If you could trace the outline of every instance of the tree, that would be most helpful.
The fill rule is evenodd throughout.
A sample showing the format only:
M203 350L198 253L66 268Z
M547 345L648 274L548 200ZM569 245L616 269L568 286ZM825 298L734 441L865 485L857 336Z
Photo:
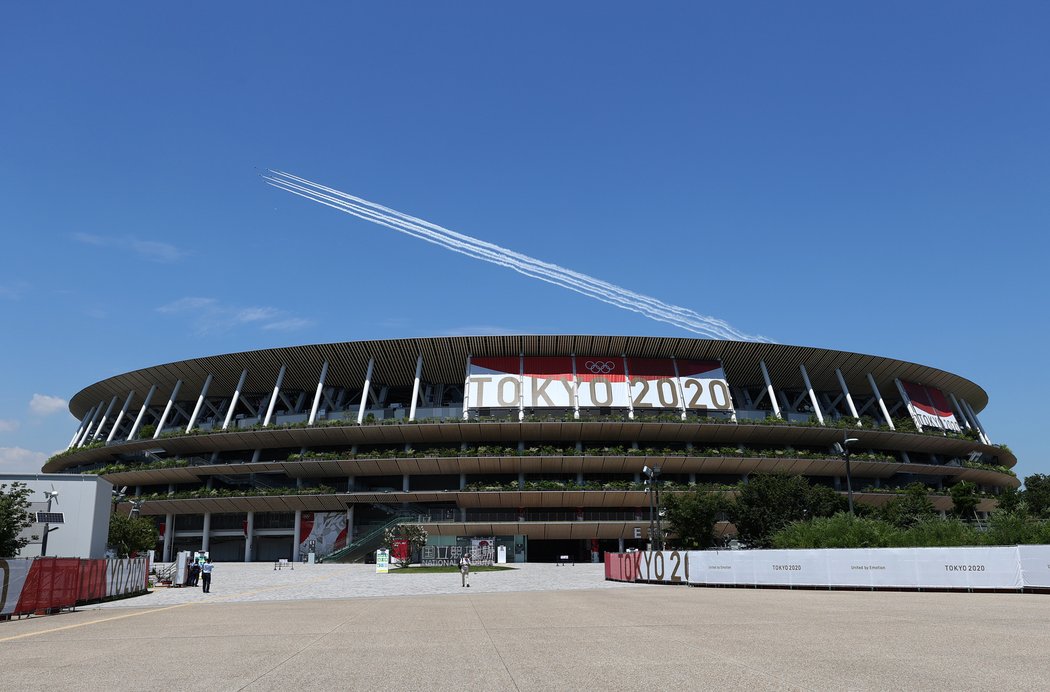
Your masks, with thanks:
M968 481L961 481L950 488L949 493L953 502L953 515L961 519L968 520L975 518L976 514L976 508L981 498L977 495L977 487L975 483Z
M155 547L159 539L159 532L154 522L146 518L131 518L117 512L112 512L110 518L108 544L121 558L127 557L132 553L144 552Z
M900 528L907 529L925 520L934 518L937 514L932 502L929 498L929 490L922 482L914 482L906 487L904 492L883 506L880 517Z
M21 535L23 530L32 526L33 522L29 512L31 491L25 483L14 482L9 486L5 484L0 484L0 557L14 557L29 543L31 539ZM34 535L32 540L38 539Z
M741 484L738 496L728 509L728 513L741 539L752 547L770 547L772 535L792 522L823 516L830 516L847 508L847 500L829 488L811 486L808 481L800 476L768 475L755 475L750 477L749 482Z
M1024 499L1029 511L1033 516L1043 518L1050 518L1050 476L1043 474L1035 474L1026 477L1024 483Z
M419 525L403 523L387 529L384 533L384 544L392 549L396 541L405 541L408 547L407 556L400 561L400 567L406 567L410 566L413 554L418 553L426 543L428 538L428 533Z
M997 498L997 503L996 512L1007 514L1022 514L1027 515L1027 509L1022 492L1015 488L1009 487L1003 489Z
M819 517L805 521L793 522L773 535L771 539L773 547L790 549L891 547L898 544L901 531L891 524L879 519L852 516L847 512L841 512L831 517Z
M665 518L670 532L677 535L677 545L686 549L706 549L714 544L713 529L720 515L725 509L725 504L720 495L697 490L686 493L669 493L664 501Z

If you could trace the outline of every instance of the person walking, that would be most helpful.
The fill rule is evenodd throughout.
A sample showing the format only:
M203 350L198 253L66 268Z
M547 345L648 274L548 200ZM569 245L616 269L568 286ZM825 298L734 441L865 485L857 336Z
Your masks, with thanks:
M469 580L470 568L471 564L470 557L465 553L460 560L460 566L462 587L470 588Z
M213 566L209 557L201 567L202 593L209 593L210 589Z
M195 587L198 585L200 572L201 572L200 564L195 560L191 565L189 569L189 586Z

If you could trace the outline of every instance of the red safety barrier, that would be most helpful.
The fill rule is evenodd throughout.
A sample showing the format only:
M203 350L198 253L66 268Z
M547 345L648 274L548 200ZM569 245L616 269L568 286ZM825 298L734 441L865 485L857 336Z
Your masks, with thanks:
M24 584L15 609L15 613L37 613L75 606L78 598L78 584L80 560L75 558L41 558L34 561Z
M631 553L606 553L606 560L605 565L606 579L610 580L634 582L639 572L638 565L641 555L638 551Z
M81 559L80 571L79 602L102 600L106 595L106 585L107 561L103 559Z

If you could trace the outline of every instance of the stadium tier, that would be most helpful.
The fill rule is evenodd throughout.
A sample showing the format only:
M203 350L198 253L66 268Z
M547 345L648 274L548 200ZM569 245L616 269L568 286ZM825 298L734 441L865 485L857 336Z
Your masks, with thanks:
M993 444L978 417L988 399L979 385L943 370L894 359L818 348L686 338L525 335L396 339L298 346L190 359L117 375L81 390L69 408L80 422L68 450L47 460L44 472L96 473L127 490L118 510L155 517L162 533L161 556L167 561L175 550L207 550L215 560L297 560L308 552L331 559L361 559L377 546L384 528L406 521L423 525L430 537L423 558L436 565L479 543L505 552L508 561L590 559L599 551L645 546L650 524L644 469L660 469L661 492L731 492L752 474L787 473L846 492L846 462L840 446L846 440L855 499L881 505L910 483L926 483L938 510L952 507L946 489L962 480L973 481L983 497L977 511L989 512L1003 487L1017 487L1010 450Z

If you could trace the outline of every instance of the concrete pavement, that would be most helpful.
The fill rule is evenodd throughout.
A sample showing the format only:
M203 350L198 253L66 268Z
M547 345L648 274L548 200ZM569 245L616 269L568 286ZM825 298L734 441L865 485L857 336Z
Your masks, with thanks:
M477 588L461 589L457 575L380 575L375 590L392 589L400 593L365 597L307 597L311 588L329 594L361 575L305 569L298 585L251 583L250 569L244 571L243 592L215 590L210 601L197 591L181 590L73 613L0 624L0 665L7 689L32 690L175 689L180 690L395 689L407 690L686 689L1047 689L1046 651L1050 648L1050 596L1004 594L852 592L719 589L637 585L607 586L592 565L577 572L539 564L533 571L475 574ZM412 590L440 588L425 582L434 576L457 581L443 593L410 594ZM548 583L547 589L511 590L503 578ZM216 568L216 588L233 575L233 571ZM578 581L594 570L594 588L578 588ZM560 589L560 579L576 588Z

